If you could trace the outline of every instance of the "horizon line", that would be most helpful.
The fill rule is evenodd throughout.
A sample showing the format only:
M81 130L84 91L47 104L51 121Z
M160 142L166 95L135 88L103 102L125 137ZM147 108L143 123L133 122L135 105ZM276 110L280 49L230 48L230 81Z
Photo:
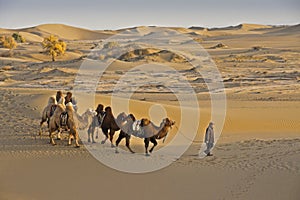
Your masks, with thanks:
M144 27L156 27L175 28L186 28L188 29L193 27L211 29L220 29L224 28L235 27L246 24L256 25L271 26L275 27L288 26L293 26L300 25L300 21L299 23L277 24L276 23L272 24L254 23L248 22L244 22L238 24L232 25L209 26L193 25L187 26L183 26L177 25L179 26L169 25L171 26L165 25L152 25L154 24L148 25L134 25L126 27L122 27L114 29L91 29L91 28L79 25L74 25L67 23L44 23L32 25L25 26L13 28L4 27L0 27L0 29L16 30L20 29L24 29L33 28L44 25L61 25L72 26L70 27L85 29L95 31L116 31L124 29L128 29L133 28L146 26Z

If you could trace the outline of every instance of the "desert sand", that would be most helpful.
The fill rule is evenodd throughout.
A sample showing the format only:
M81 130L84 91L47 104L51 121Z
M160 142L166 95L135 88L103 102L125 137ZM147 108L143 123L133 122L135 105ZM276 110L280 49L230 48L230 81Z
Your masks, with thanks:
M146 61L167 64L182 72L196 89L199 102L201 120L195 139L183 156L173 162L170 166L154 172L139 174L124 173L110 168L96 160L87 150L84 145L79 149L67 145L67 134L63 133L63 139L55 146L50 145L46 126L41 137L38 136L39 124L42 110L47 103L48 98L56 93L56 90L72 91L77 72L83 62L91 58L87 56L102 40L115 34L144 33L146 27L137 27L113 31L93 31L62 25L50 24L18 30L0 29L0 35L18 32L26 38L27 43L21 44L15 49L12 57L7 56L7 49L0 48L0 163L0 199L97 199L101 198L121 199L296 199L300 198L300 121L299 117L300 107L299 76L300 72L299 25L291 26L271 26L248 24L216 29L209 29L200 27L182 28L170 28L191 37L205 48L216 64L223 78L227 99L227 111L223 131L213 151L214 156L200 159L198 154L206 127L210 120L210 96L202 79L191 73L191 66L187 65L184 60L173 53L150 48L137 52L129 52L113 63L107 70L97 89L95 102L109 106L114 84L129 69ZM147 110L153 105L160 104L165 108L168 116L176 121L179 127L181 121L179 105L176 97L163 87L146 85L143 90L135 93L130 101L130 112L134 113L138 118L149 117ZM144 148L142 139L132 138L132 147L137 153L132 155L127 151L123 140L120 146L122 150L120 154L116 154L108 142L100 147L108 158L117 159L126 164L126 158L159 162L166 157L156 157L155 150L150 158L144 156ZM68 49L64 56L59 56L56 62L50 62L50 56L45 54L40 44L43 38L50 34L54 34L67 41ZM160 140L157 150L168 144L179 132L174 127L164 145ZM84 112L83 106L92 102L87 99L79 103L79 114ZM100 131L100 136L95 145L99 145L103 135ZM152 119L157 125L162 119ZM86 144L85 138L80 142Z

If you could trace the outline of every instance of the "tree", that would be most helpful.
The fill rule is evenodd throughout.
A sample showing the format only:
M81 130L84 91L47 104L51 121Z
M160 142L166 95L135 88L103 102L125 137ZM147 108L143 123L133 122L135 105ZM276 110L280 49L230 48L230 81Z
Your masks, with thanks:
M5 47L3 48L8 48L9 50L9 52L10 56L11 56L13 52L12 52L15 47L16 49L17 45L17 44L15 40L12 36L3 36L0 38L0 42L1 46Z
M26 41L24 37L18 33L13 33L12 36L15 40L16 41L19 43L25 43Z
M55 36L54 35L50 35L49 37L44 38L44 41L42 43L43 48L52 56L52 61L55 61L55 57L57 57L59 55L63 55L65 53L66 49L66 43L63 41L59 39Z

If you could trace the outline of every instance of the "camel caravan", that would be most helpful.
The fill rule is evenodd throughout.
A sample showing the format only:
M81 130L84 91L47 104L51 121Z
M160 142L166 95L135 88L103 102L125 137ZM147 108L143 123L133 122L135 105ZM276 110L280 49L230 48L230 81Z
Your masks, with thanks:
M54 136L57 135L56 139L61 141L61 135L63 131L68 131L68 145L72 145L72 141L75 140L75 147L79 148L79 135L78 131L87 129L88 138L87 142L96 143L95 138L98 139L98 132L100 128L105 137L105 139L101 141L101 144L105 144L108 138L111 144L111 147L115 148L115 152L119 154L118 147L120 142L124 139L126 140L126 146L131 153L135 153L130 146L130 139L132 135L144 140L145 150L146 156L149 156L157 145L157 140L162 140L164 142L170 130L175 123L175 121L173 121L168 118L163 119L159 126L157 126L148 119L145 118L137 120L133 114L127 114L123 112L121 113L115 118L112 111L112 108L108 106L104 108L103 104L98 104L96 110L88 109L80 116L77 112L77 103L71 92L67 93L66 97L63 97L62 92L58 91L55 97L50 97L47 105L42 112L42 119L40 123L40 129L39 134L41 137L43 124L47 122L50 140L50 144L56 145ZM114 146L113 141L114 134L118 131L120 131ZM148 150L150 141L154 145ZM96 129L97 130L96 137L95 134Z

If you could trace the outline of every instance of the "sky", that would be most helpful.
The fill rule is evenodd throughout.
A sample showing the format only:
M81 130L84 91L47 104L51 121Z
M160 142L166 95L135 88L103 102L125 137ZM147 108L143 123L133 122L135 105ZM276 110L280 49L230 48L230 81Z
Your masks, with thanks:
M273 25L291 25L300 23L300 0L150 0L68 0L0 0L0 28L21 28L35 26L40 24L57 23L97 30L117 29L138 26L143 26L154 25L158 26L187 27L193 26L210 27L223 27L245 23L249 23Z

